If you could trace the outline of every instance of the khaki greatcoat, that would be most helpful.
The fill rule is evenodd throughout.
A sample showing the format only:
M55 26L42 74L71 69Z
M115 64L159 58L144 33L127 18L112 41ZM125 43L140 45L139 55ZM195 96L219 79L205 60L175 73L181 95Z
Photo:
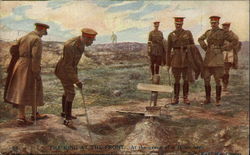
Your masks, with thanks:
M42 47L42 43L41 39L36 31L33 31L22 37L17 41L17 44L19 44L19 56L20 56L15 65L11 74L9 84L7 87L5 100L10 103L18 105L27 105L31 106L35 104L38 106L44 105L43 98L43 88L41 79L40 75L41 69ZM39 80L34 79L36 74L37 76Z

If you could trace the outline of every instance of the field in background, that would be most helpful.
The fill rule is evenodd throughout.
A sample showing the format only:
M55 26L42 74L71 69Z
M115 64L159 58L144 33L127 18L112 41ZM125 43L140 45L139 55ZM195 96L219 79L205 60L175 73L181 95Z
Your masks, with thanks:
M144 92L136 89L136 85L139 83L150 83L149 78L150 78L149 63L146 56L145 45L126 43L119 43L116 48L113 44L103 45L98 45L86 49L89 51L90 57L83 57L79 65L79 77L84 83L84 90L87 104L90 106L94 106L98 105L107 106L117 104L123 104L132 101L143 101L148 102L150 98L150 92ZM38 109L44 113L59 114L61 111L61 97L63 90L60 82L53 73L56 62L58 61L62 52L62 43L45 43L42 65L42 76L44 88L44 96L45 106ZM243 92L241 86L248 86L249 84L247 75L249 62L248 57L247 47L243 47L243 51L241 51L240 60L240 70L233 70L231 78L233 82L229 83L234 86L235 90L239 93ZM5 70L9 60L8 49L11 43L5 43L1 42L1 56L0 54L2 68L1 81L3 85L6 74L2 71ZM15 116L16 110L7 104L0 103L0 121L11 119ZM194 83L190 85L190 94L199 94L202 99L204 96L203 80L200 79ZM166 69L164 66L161 70L161 84L165 84L169 85L173 84L173 77L167 73ZM73 107L76 108L82 107L82 101L78 91L74 101ZM167 98L171 97L171 94L161 93L158 98ZM238 110L245 108L239 105ZM214 82L212 79L212 85L214 90ZM247 98L242 102L248 102ZM1 92L1 96L3 93L3 86ZM169 83L169 75L171 79ZM0 101L2 102L2 96Z

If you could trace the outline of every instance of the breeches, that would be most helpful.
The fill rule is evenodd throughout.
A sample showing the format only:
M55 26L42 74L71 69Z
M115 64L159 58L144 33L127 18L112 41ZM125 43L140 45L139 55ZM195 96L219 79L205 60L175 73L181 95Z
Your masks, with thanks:
M150 58L151 65L154 65L155 64L159 66L161 65L162 57L163 56L159 56L151 55Z
M65 80L61 80L62 85L64 90L64 94L66 97L66 101L71 102L73 102L75 95L75 91L73 83Z
M206 86L210 85L211 77L213 75L216 85L216 86L220 86L220 84L221 86L220 81L223 75L224 71L224 67L204 67L204 79L205 85L208 85Z

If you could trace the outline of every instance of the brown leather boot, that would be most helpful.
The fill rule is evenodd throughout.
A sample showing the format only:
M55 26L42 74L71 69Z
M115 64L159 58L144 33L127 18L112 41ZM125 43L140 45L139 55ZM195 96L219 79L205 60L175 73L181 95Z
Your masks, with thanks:
M66 116L65 112L65 108L66 96L64 94L62 97L62 108L61 117L65 117Z
M205 85L206 98L204 102L201 104L210 104L211 102L211 85Z
M188 98L189 87L189 83L188 82L184 82L183 87L183 100L184 104L190 105L190 102Z
M229 74L224 74L222 82L223 82L223 91L227 91L227 89L229 81Z
M220 86L216 86L216 106L220 106L222 104L220 103L221 97L221 93L222 87Z
M70 128L75 130L76 128L73 123L71 115L72 111L72 102L66 101L65 106L66 117L63 123L64 125Z
M36 120L40 120L43 119L48 118L48 115L44 114L41 114L37 112L36 115ZM33 114L31 117L31 121L32 119L34 122L35 118Z
M179 94L180 88L180 84L175 83L174 86L174 101L170 104L175 105L179 103Z
M70 110L69 115L71 119L77 119L77 117L72 115L72 103L74 102L70 102L69 107Z
M72 120L69 120L65 119L63 124L69 128L75 130L77 129L74 125Z
M62 98L62 110L61 117L65 118L66 116L66 111L65 113L66 107L65 109L66 100L66 96L63 95ZM72 115L71 114L71 119L77 119L77 117Z

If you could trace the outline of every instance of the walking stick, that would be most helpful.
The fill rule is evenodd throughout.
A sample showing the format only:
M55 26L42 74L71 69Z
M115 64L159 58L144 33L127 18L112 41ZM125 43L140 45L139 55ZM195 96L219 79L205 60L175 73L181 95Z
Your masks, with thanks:
M37 80L36 78L34 82L35 86L35 91L34 89L35 93L35 101L34 106L35 114L34 115L35 125L36 127L37 115L36 117L37 113Z
M168 82L171 87L172 87L171 77L171 73L168 69ZM171 93L171 104L172 102L173 94L173 90Z
M83 93L83 89L78 87L75 85L76 88L78 88L82 97L84 107L86 116L87 125L88 133L90 138L91 144L92 142L92 137L90 132L89 125L90 125L87 111L87 107L85 103L85 98Z

